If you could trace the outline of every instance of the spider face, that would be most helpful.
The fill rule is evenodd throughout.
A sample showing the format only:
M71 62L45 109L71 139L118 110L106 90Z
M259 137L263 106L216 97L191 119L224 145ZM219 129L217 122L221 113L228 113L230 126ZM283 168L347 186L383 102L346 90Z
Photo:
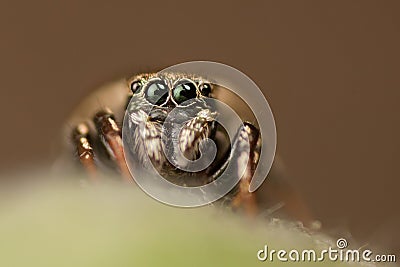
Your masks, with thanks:
M201 153L203 139L214 138L216 127L215 119L218 113L203 100L211 94L211 85L200 77L171 73L166 74L146 74L133 77L129 82L133 94L130 103L127 108L127 121L130 134L131 153L137 155L137 161L143 164L148 164L148 158L162 175L174 180L186 173L173 166L182 164L183 158L174 157L172 162L168 161L163 150L174 155L183 154L187 160L197 160ZM177 125L183 125L175 139L167 138L167 142L163 144L163 138L170 133L165 131L164 123L169 124L171 130ZM166 121L172 110L174 110L174 114ZM199 173L195 179L199 182ZM182 184L188 184L187 180ZM200 176L205 176L203 172Z

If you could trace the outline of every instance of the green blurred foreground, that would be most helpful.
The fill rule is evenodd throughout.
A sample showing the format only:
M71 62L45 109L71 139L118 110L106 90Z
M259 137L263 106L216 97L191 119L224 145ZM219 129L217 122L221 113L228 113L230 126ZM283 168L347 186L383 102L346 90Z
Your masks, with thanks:
M213 207L190 209L175 208L164 205L150 198L137 188L124 185L104 184L98 186L82 187L62 184L57 186L30 185L11 193L6 190L8 197L2 193L0 207L0 267L23 266L86 266L175 266L286 266L292 264L298 266L322 265L342 266L338 263L301 263L270 261L260 262L257 258L257 252L267 244L272 249L312 249L331 241L322 235L311 236L288 223L279 222L251 221Z

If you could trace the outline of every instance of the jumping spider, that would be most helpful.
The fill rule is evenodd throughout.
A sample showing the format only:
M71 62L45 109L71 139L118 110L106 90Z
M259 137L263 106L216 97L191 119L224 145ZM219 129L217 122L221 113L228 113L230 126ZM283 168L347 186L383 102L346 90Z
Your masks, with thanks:
M123 115L125 111L129 114L132 134L130 147L137 156L137 160L142 164L149 164L145 161L149 158L151 162L164 178L176 184L187 186L203 185L218 178L228 162L235 165L241 164L241 156L249 157L244 174L236 187L224 198L224 202L234 209L242 209L248 214L255 215L259 208L254 193L250 193L248 188L255 169L258 163L261 140L258 128L250 122L246 122L239 128L232 144L226 141L226 131L214 120L219 110L213 110L201 101L206 97L214 97L213 85L204 79L195 75L171 73L145 73L107 85L99 90L100 94L96 93L85 101L68 122L68 131L72 130L72 134L66 134L72 141L72 147L80 164L87 172L92 179L96 179L100 173L110 169L117 169L128 183L133 181L126 164L123 150L121 132ZM195 160L199 155L200 141L206 138L214 140L218 148L218 153L212 164L205 170L192 175L176 168L166 159L161 148L162 125L166 117L174 108L179 108L179 115L183 117L195 113L185 124L179 135L178 147L189 160ZM264 193L280 203L284 202L292 216L304 221L308 219L308 212L300 198L282 179L268 178L270 185ZM196 104L187 106L182 104L189 99L196 99ZM281 176L275 165L269 176ZM143 111L151 109L148 113Z

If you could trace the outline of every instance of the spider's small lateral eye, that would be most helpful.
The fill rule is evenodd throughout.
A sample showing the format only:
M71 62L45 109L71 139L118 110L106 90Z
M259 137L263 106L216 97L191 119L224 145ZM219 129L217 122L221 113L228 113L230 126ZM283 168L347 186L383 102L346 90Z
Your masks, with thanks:
M193 82L186 80L177 84L173 90L173 97L175 101L177 104L181 104L183 102L193 98L196 98L197 94L197 89L196 85Z
M164 104L167 100L168 99L169 91L168 86L161 80L156 80L148 83L145 93L145 98L152 104L156 105L160 105Z
M211 91L212 87L211 89L211 84L207 83L202 83L204 84L201 84L199 88L200 88L200 91L202 95L208 97L210 95Z
M132 92L132 93L136 93L142 86L142 84L143 86L142 81L138 80L136 80L132 82L130 88Z

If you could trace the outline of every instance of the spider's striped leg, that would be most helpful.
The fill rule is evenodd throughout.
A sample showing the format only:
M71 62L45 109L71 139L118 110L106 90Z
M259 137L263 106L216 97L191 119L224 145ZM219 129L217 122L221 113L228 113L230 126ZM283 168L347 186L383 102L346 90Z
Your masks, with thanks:
M121 130L117 124L113 114L110 110L104 109L96 113L93 120L98 132L98 134L103 145L106 149L108 153L113 160L116 164L123 177L125 181L129 182L133 182L133 180L126 164L122 143Z
M244 168L244 172L239 183L231 193L233 194L233 199L229 202L234 210L241 208L250 216L254 216L258 214L258 209L255 194L250 192L249 191L249 186L258 162L261 142L259 131L255 126L248 122L244 122L243 126L239 129L235 140L232 146L230 155L224 166L215 173L216 179L225 168L226 168L227 164L235 164L233 165L237 172L241 172ZM245 161L248 158L247 165Z
M72 138L80 161L82 165L88 173L90 178L94 181L96 178L96 167L95 163L93 147L89 135L89 126L85 123L80 123L73 131Z
M255 216L257 214L258 210L255 194L250 192L249 191L250 183L255 171L256 167L258 163L261 144L261 140L260 136L259 131L255 126L248 122L244 122L244 124L239 130L236 142L234 144L232 149L234 149L238 152L238 157L234 159L238 162L235 164L242 164L243 158L248 158L247 167L246 165L245 171L238 185L237 193L232 201L232 207L235 208L242 207L247 214L251 216ZM249 148L248 153L243 149L247 147Z

